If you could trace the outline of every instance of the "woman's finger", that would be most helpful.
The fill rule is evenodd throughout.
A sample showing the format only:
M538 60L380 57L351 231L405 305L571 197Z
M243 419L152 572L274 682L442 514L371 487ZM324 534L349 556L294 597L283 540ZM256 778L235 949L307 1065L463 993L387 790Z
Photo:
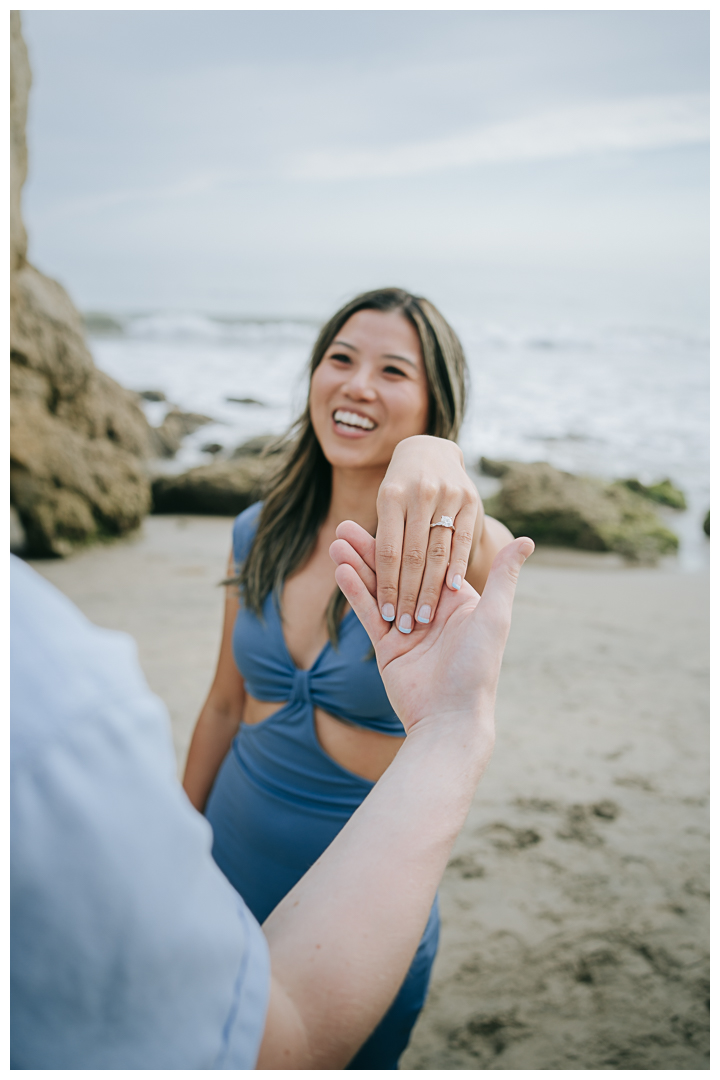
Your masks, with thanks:
M419 500L417 504L413 504L408 512L403 543L396 620L396 626L402 633L409 634L414 626L415 615L428 557L428 544L434 530L430 529L433 513L433 503L428 504ZM433 549L443 560L447 559L448 551L442 551L441 545L433 543ZM446 564L444 560L442 566L443 571Z
M355 569L349 563L344 563L336 568L335 577L337 584L348 600L367 633L374 648L378 645L391 629L390 625L382 619L378 611L376 601L370 593Z
M346 540L358 553L373 573L376 569L375 557L376 541L370 534L357 523L351 520L347 520L340 523L336 530L336 536L340 539Z
M390 486L382 487L378 496L378 524L375 548L375 568L377 579L377 605L384 620L389 623L395 620L398 598L398 593L405 526L405 518L398 493Z
M418 623L427 624L433 620L443 587L450 555L453 535L452 530L439 524L432 527L432 522L439 522L443 516L454 518L456 508L444 501L443 512L437 510L431 516L432 520L428 525L428 533L425 565L421 585L414 612L414 617Z
M454 522L455 530L452 536L452 545L445 579L448 587L456 590L460 588L465 578L473 546L474 534L477 522L477 507L472 504L467 504L459 511Z
M345 564L352 566L373 598L376 598L376 578L374 573L365 562L353 545L344 539L337 539L330 545L329 553L334 562L339 566Z

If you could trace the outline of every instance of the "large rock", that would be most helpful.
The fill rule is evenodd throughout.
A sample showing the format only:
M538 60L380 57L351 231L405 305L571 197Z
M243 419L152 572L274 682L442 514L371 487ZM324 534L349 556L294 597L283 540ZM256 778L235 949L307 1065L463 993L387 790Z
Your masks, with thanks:
M101 535L119 535L137 526L150 508L150 486L142 460L158 453L158 441L139 404L138 398L96 369L84 339L82 320L63 288L30 265L26 259L27 240L20 209L21 190L27 171L25 132L30 73L18 12L11 12L11 504L15 506L25 532L28 553L36 555L63 555Z
M11 270L18 268L25 259L27 251L27 236L22 219L20 202L22 189L27 175L27 149L25 133L31 74L27 51L21 32L20 15L19 11L10 11L11 78L10 83L11 189L10 207L11 213Z
M154 513L178 513L235 516L261 497L263 487L270 470L269 460L255 454L235 459L216 462L194 468L181 475L159 477L152 482L153 507Z
M687 510L687 502L684 492L676 487L669 478L648 486L644 485L637 478L630 478L620 481L624 486L642 496L660 504L679 510Z
M484 502L487 513L499 519L516 535L528 535L537 542L600 551L615 551L632 560L654 562L659 556L677 551L678 539L657 517L647 499L628 489L622 482L607 483L595 478L576 476L556 469L546 463L497 462L482 458L481 471L502 479L501 491Z

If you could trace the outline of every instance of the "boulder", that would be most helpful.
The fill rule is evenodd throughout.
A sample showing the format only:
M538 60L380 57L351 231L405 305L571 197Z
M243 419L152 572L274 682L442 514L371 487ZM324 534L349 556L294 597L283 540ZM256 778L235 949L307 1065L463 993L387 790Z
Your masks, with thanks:
M15 507L10 505L10 552L17 555L23 555L26 549L27 541L24 529L18 513Z
M684 493L674 485L669 478L649 486L645 486L638 479L630 478L620 481L628 489L653 501L680 510L688 509Z
M157 477L152 484L153 508L154 513L178 513L235 516L259 498L269 472L268 461L258 456L247 456L233 460L216 462L194 468L178 476Z
M18 268L25 260L27 252L27 236L21 213L21 193L27 174L27 147L25 135L29 94L31 83L31 71L26 47L22 35L19 11L10 11L10 59L11 63L10 94L11 189L10 194L11 240L11 271Z
M558 470L546 463L497 462L482 458L480 469L488 475L499 477L502 483L501 491L484 502L487 513L503 522L516 535L529 535L535 542L598 551L615 551L634 561L654 562L660 555L676 552L679 540L656 516L646 498L630 490L621 482L608 483L596 478L578 476Z
M118 535L136 527L150 508L150 485L142 460L157 454L157 440L142 411L137 397L97 370L85 343L83 322L64 289L26 262L26 236L20 213L20 195L27 168L24 127L30 75L18 12L11 12L11 224L10 413L11 503L16 509L26 537L26 553L33 555L66 555L76 546L104 535Z

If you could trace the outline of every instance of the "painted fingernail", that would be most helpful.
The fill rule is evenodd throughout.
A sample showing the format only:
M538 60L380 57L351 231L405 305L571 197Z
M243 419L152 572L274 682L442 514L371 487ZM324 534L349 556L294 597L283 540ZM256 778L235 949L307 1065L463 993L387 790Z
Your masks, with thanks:
M430 622L431 608L429 605L425 604L419 610L416 617L418 622L426 624Z
M382 618L386 621L390 622L394 621L395 615L395 610L393 605L387 602L381 609Z
M462 577L459 573L453 577L452 581L452 585L451 587L455 590L460 590L462 583Z
M398 625L398 629L402 632L406 634L410 633L412 629L412 619L409 614L405 614L401 616Z

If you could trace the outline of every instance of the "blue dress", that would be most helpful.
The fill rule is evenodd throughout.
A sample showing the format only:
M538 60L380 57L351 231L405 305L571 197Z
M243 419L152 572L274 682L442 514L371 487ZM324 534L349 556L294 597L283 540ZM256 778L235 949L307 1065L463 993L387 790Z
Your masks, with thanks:
M371 782L343 768L323 750L317 739L314 721L314 706L361 727L393 735L404 735L404 729L390 705L365 631L352 609L341 621L337 649L328 642L309 670L298 669L287 651L276 601L271 594L265 600L262 619L241 606L233 632L233 655L249 693L258 700L287 703L260 724L241 725L213 786L205 812L214 832L213 857L261 923L324 851L374 786ZM439 938L439 917L436 897L424 935L407 976L391 1008L348 1067L352 1069L395 1069L424 1002ZM261 504L255 504L236 518L233 533L234 556L238 565L246 559L254 537Z

